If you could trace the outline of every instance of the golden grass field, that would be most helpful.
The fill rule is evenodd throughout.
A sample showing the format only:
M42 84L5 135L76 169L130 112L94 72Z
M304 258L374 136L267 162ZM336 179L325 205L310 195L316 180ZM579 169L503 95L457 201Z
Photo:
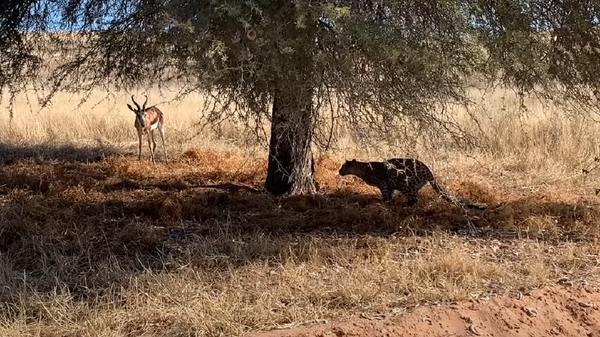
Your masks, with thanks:
M172 161L163 164L160 140L157 150L158 166L138 161L133 114L126 107L128 93L93 92L80 107L81 96L60 92L50 106L40 111L34 94L20 94L14 101L14 120L9 120L6 100L2 102L0 149L4 165L0 166L0 336L231 336L334 319L357 313L406 312L419 305L525 292L566 278L571 280L596 278L599 264L600 210L595 188L600 188L599 170L594 170L600 126L588 118L566 115L560 108L527 98L528 115L518 114L519 101L508 92L472 93L483 107L475 112L486 148L466 151L421 139L394 148L358 145L349 137L341 138L336 151L316 154L321 195L277 200L266 194L201 187L213 184L236 183L260 186L266 175L266 143L254 142L233 125L223 125L221 132L202 130L195 124L202 114L202 97L191 95L178 102L151 89L149 104L159 103L166 116L166 139ZM378 192L353 178L338 179L334 176L344 159L354 158L376 160L407 155L419 157L433 169L441 183L455 194L489 204L489 210L464 212L436 197L430 187L423 188L418 205L403 209L400 197L389 207L382 204ZM474 131L475 123L464 118L464 127ZM143 157L150 156L144 143Z

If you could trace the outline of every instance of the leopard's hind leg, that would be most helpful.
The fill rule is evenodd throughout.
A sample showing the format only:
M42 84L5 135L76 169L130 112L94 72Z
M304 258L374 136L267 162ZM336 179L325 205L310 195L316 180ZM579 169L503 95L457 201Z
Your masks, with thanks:
M404 207L410 207L415 205L418 201L418 196L417 191L407 191L403 193L405 197Z

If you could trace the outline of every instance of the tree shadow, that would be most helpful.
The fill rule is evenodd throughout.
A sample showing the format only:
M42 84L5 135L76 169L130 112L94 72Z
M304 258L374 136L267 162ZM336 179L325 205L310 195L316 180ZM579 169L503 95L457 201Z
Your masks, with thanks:
M73 145L65 145L59 146L48 144L43 144L23 146L17 146L10 144L6 144L0 143L0 165L10 165L20 160L52 161L71 162L80 162L85 163L101 161L108 156L122 152L118 148L107 146L91 146L85 147Z
M258 262L270 263L292 253L300 256L315 237L330 243L341 238L427 236L439 231L491 240L509 240L528 238L551 242L592 241L600 232L600 212L596 205L577 203L544 202L532 197L501 204L491 204L489 209L466 211L425 194L415 207L406 208L398 198L390 205L383 204L379 195L357 194L350 190L327 190L319 195L277 199L260 191L260 186L247 183L253 179L251 174L237 181L225 182L212 170L154 179L113 169L108 162L89 165L76 162L61 164L60 169L35 164L20 171L6 166L0 168L0 265L6 266L5 286L0 288L0 300L7 305L16 304L25 296L67 289L72 297L93 303L108 289L126 288L131 277L148 271L169 272L183 265L194 266L216 273ZM21 286L23 276L30 285L27 289Z

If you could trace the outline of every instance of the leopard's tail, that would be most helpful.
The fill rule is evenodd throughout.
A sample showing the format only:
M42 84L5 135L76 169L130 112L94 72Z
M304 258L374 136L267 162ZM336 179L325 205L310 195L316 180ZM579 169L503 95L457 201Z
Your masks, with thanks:
M482 210L487 208L487 206L483 204L475 203L469 200L465 200L461 201L456 197L448 192L440 185L434 180L431 180L429 183L435 191L439 194L441 198L451 203L460 208L466 207L469 208L478 209Z

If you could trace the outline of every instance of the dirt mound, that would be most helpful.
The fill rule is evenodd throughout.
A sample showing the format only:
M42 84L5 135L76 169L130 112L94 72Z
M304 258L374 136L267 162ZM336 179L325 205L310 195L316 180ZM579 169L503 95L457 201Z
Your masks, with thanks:
M436 337L457 336L526 336L530 337L547 336L600 336L600 312L597 307L600 303L600 292L597 284L592 285L584 283L573 286L544 288L525 295L521 295L514 297L498 297L487 300L479 300L447 305L422 307L407 315L374 316L360 315L338 322L328 323L306 328L297 328L286 330L278 330L250 335L254 337L271 337L280 336L293 337L352 336L400 336L404 337L429 336Z

